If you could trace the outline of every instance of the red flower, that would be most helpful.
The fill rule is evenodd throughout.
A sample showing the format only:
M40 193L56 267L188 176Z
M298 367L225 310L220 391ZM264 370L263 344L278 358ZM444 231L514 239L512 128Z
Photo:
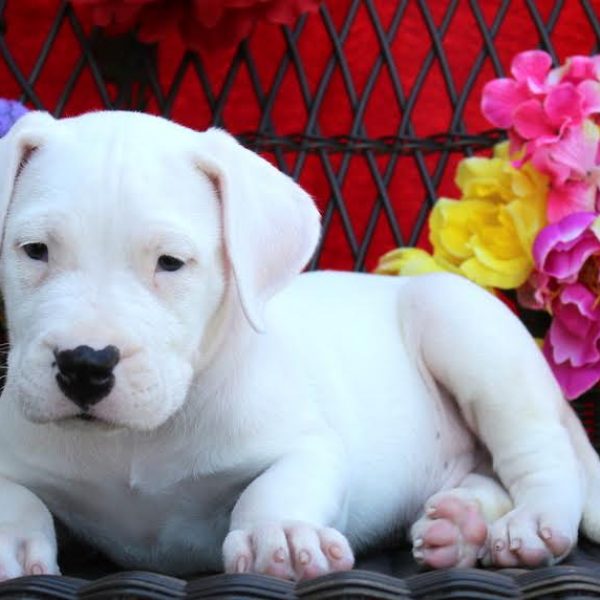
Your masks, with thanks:
M138 37L141 41L150 43L162 40L174 29L178 31L186 45L193 50L214 50L235 46L252 32L258 21L290 25L303 13L316 11L321 0L70 0L73 4L88 12L94 24L106 28L111 34L123 33L138 26Z

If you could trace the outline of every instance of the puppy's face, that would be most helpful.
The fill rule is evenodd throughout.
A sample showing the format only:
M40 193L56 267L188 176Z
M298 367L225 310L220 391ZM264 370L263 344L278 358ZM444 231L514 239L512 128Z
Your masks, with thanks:
M92 120L69 126L60 124L31 155L18 175L6 220L0 265L11 347L5 392L33 422L67 422L81 415L110 424L146 431L158 427L179 409L185 401L205 334L223 299L225 283L219 202L211 181L177 143L171 143L167 126L163 126L166 138L158 139L152 127L128 131L126 118L120 127L105 127Z

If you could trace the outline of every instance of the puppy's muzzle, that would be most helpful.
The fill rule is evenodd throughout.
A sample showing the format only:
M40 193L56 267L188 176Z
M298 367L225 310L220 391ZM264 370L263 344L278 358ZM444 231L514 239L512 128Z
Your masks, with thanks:
M119 350L113 346L108 346L98 351L84 344L74 349L55 351L56 365L59 371L56 376L56 380L61 391L73 402L83 410L87 410L109 394L115 382L113 371L120 358Z

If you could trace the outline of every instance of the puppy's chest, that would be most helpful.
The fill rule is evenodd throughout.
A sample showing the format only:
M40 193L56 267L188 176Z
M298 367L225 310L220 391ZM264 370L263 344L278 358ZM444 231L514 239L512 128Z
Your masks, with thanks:
M229 524L229 516L235 502L248 482L248 477L235 473L188 478L160 487L160 473L156 473L157 479L150 488L133 480L94 480L74 482L54 482L50 485L46 484L35 490L46 503L53 514L63 521L68 527L104 551L113 559L125 567L151 569L183 574L205 569L220 569L220 549Z

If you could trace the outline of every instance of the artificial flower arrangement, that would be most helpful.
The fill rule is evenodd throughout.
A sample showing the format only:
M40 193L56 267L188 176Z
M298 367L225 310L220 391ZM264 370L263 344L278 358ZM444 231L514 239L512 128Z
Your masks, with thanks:
M17 120L27 112L27 110L23 104L15 100L0 98L0 138L6 134Z
M292 25L301 14L317 10L321 0L71 0L72 4L87 13L94 25L105 28L112 34L123 33L133 30L140 41L147 43L159 42L175 31L184 44L192 50L199 51L206 50L211 51L234 47L251 33L257 23L262 21L282 25Z
M552 68L552 58L544 51L528 51L515 56L511 66L512 77L493 80L484 87L481 106L484 116L495 126L506 130L508 141L497 145L491 158L473 157L463 159L457 168L456 182L461 191L460 200L441 198L433 207L429 221L432 252L411 248L397 249L383 256L376 271L391 274L416 274L434 271L448 271L462 275L491 291L516 290L518 303L525 308L547 311L552 319L541 347L567 399L575 399L600 381L600 56L572 56L559 68Z

